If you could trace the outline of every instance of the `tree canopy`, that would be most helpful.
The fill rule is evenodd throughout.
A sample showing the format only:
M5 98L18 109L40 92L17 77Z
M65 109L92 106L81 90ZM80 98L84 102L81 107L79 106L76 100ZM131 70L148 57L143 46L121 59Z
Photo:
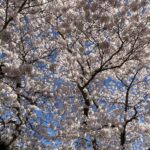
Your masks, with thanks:
M0 149L17 150L56 150L113 150L142 149L146 150L150 149L150 66L150 0L47 0L1 0L0 3Z

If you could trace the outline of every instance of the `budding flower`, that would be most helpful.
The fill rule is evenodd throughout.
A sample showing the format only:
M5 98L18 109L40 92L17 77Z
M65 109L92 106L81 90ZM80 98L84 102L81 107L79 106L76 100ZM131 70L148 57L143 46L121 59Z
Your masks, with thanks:
M38 107L35 105L30 105L29 107L32 111L35 110L40 110L39 107Z
M12 107L17 108L21 107L20 106L20 104L17 100L17 102L14 102L12 105Z
M137 2L135 1L131 3L130 8L134 13L138 8L139 6Z
M4 30L4 32L3 30L0 34L0 39L5 42L9 42L11 40L11 36L9 32Z
M31 116L33 119L36 119L37 117L36 113L32 113Z
M109 21L109 17L110 16L102 15L100 19L101 22L103 23L107 23Z
M19 67L22 73L25 73L30 75L32 72L32 65L28 64L25 64Z

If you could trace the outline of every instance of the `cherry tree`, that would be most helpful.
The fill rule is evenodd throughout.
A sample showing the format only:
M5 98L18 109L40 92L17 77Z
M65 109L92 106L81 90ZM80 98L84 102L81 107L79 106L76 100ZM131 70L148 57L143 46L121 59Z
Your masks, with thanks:
M149 135L149 132L147 124L147 119L146 119L150 111L146 108L149 106L149 90L147 89L149 86L149 68L145 66L135 68L135 66L132 66L131 69L126 72L115 72L116 76L116 78L110 80L109 84L104 86L105 88L106 93L102 96L105 100L107 104L106 104L108 109L112 108L111 109L109 114L113 116L111 117L116 119L115 120L114 125L118 127L118 138L122 147L122 149L130 149L134 148L138 149L139 144L136 143L140 143L143 147L148 149L149 145L146 140L144 142L141 137L143 136L144 132L144 130L147 130L147 135ZM110 93L109 97L106 96L109 91Z
M1 6L1 28L0 32L1 46L1 54L0 75L1 83L0 81L1 97L0 103L1 113L1 129L0 140L2 144L13 149L17 148L26 149L34 148L38 149L41 144L42 134L46 131L47 125L41 127L41 124L44 124L45 120L37 117L37 111L45 110L44 103L46 103L44 99L47 99L48 102L52 97L51 89L54 85L50 83L55 79L53 77L52 81L50 77L51 72L49 68L50 62L49 60L54 50L51 42L53 42L51 36L50 31L44 27L46 25L41 26L44 20L45 13L44 11L45 7L52 1L37 1L23 0L19 1L8 0L0 2ZM41 62L47 62L47 67L42 67L43 63ZM42 132L38 133L40 129ZM49 45L45 44L49 42Z
M113 77L113 70L131 70L131 64L134 64L136 69L140 65L142 66L149 63L149 51L148 47L149 43L149 18L148 14L149 2L145 1L141 1L137 2L133 1L129 2L123 1L72 1L59 1L60 7L58 4L55 9L56 9L58 13L56 17L59 19L49 21L49 24L54 26L59 35L57 39L57 45L60 50L59 56L60 62L59 69L60 67L60 74L66 82L71 82L73 93L78 92L78 96L76 94L72 103L78 103L78 111L72 113L70 121L63 121L67 123L70 122L72 125L70 130L65 125L61 132L63 134L57 135L63 138L65 128L67 130L66 135L70 139L73 135L80 138L83 146L84 150L88 142L82 142L91 139L91 144L94 149L101 148L120 149L120 145L124 150L125 139L126 135L124 135L126 129L120 133L120 139L115 141L112 138L113 133L117 135L117 126L112 122L115 122L115 118L110 118L106 109L108 108L101 108L101 103L98 102L103 94L103 87L102 82L109 76ZM97 137L104 132L108 133L110 128L112 128L112 136L110 133L110 139L108 136L101 144L97 144ZM108 93L106 89L105 94L112 95L112 93ZM132 111L138 112L134 106ZM73 124L72 120L77 120L77 123ZM64 100L64 102L68 96L68 91ZM124 124L129 121L125 118ZM136 119L136 114L132 116ZM130 120L135 120L131 116ZM123 93L129 93L128 90ZM68 90L71 91L70 85ZM98 127L95 129L94 124ZM78 120L76 116L80 116ZM103 140L106 136L102 136ZM62 92L64 93L64 86ZM66 140L68 146L68 139L67 141ZM119 145L118 148L115 146ZM71 109L73 109L71 104ZM110 145L110 143L115 143Z
M136 142L140 142L142 148L150 148L148 143L149 137L148 117L149 113L149 52L150 30L149 1L145 0L134 1L116 0L54 0L22 0L18 1L8 0L0 1L0 11L1 15L0 22L1 57L0 72L0 87L1 91L0 108L1 108L0 125L1 132L0 137L1 145L11 148L26 149L83 149L90 148L95 150L100 149L132 149L136 144Z

